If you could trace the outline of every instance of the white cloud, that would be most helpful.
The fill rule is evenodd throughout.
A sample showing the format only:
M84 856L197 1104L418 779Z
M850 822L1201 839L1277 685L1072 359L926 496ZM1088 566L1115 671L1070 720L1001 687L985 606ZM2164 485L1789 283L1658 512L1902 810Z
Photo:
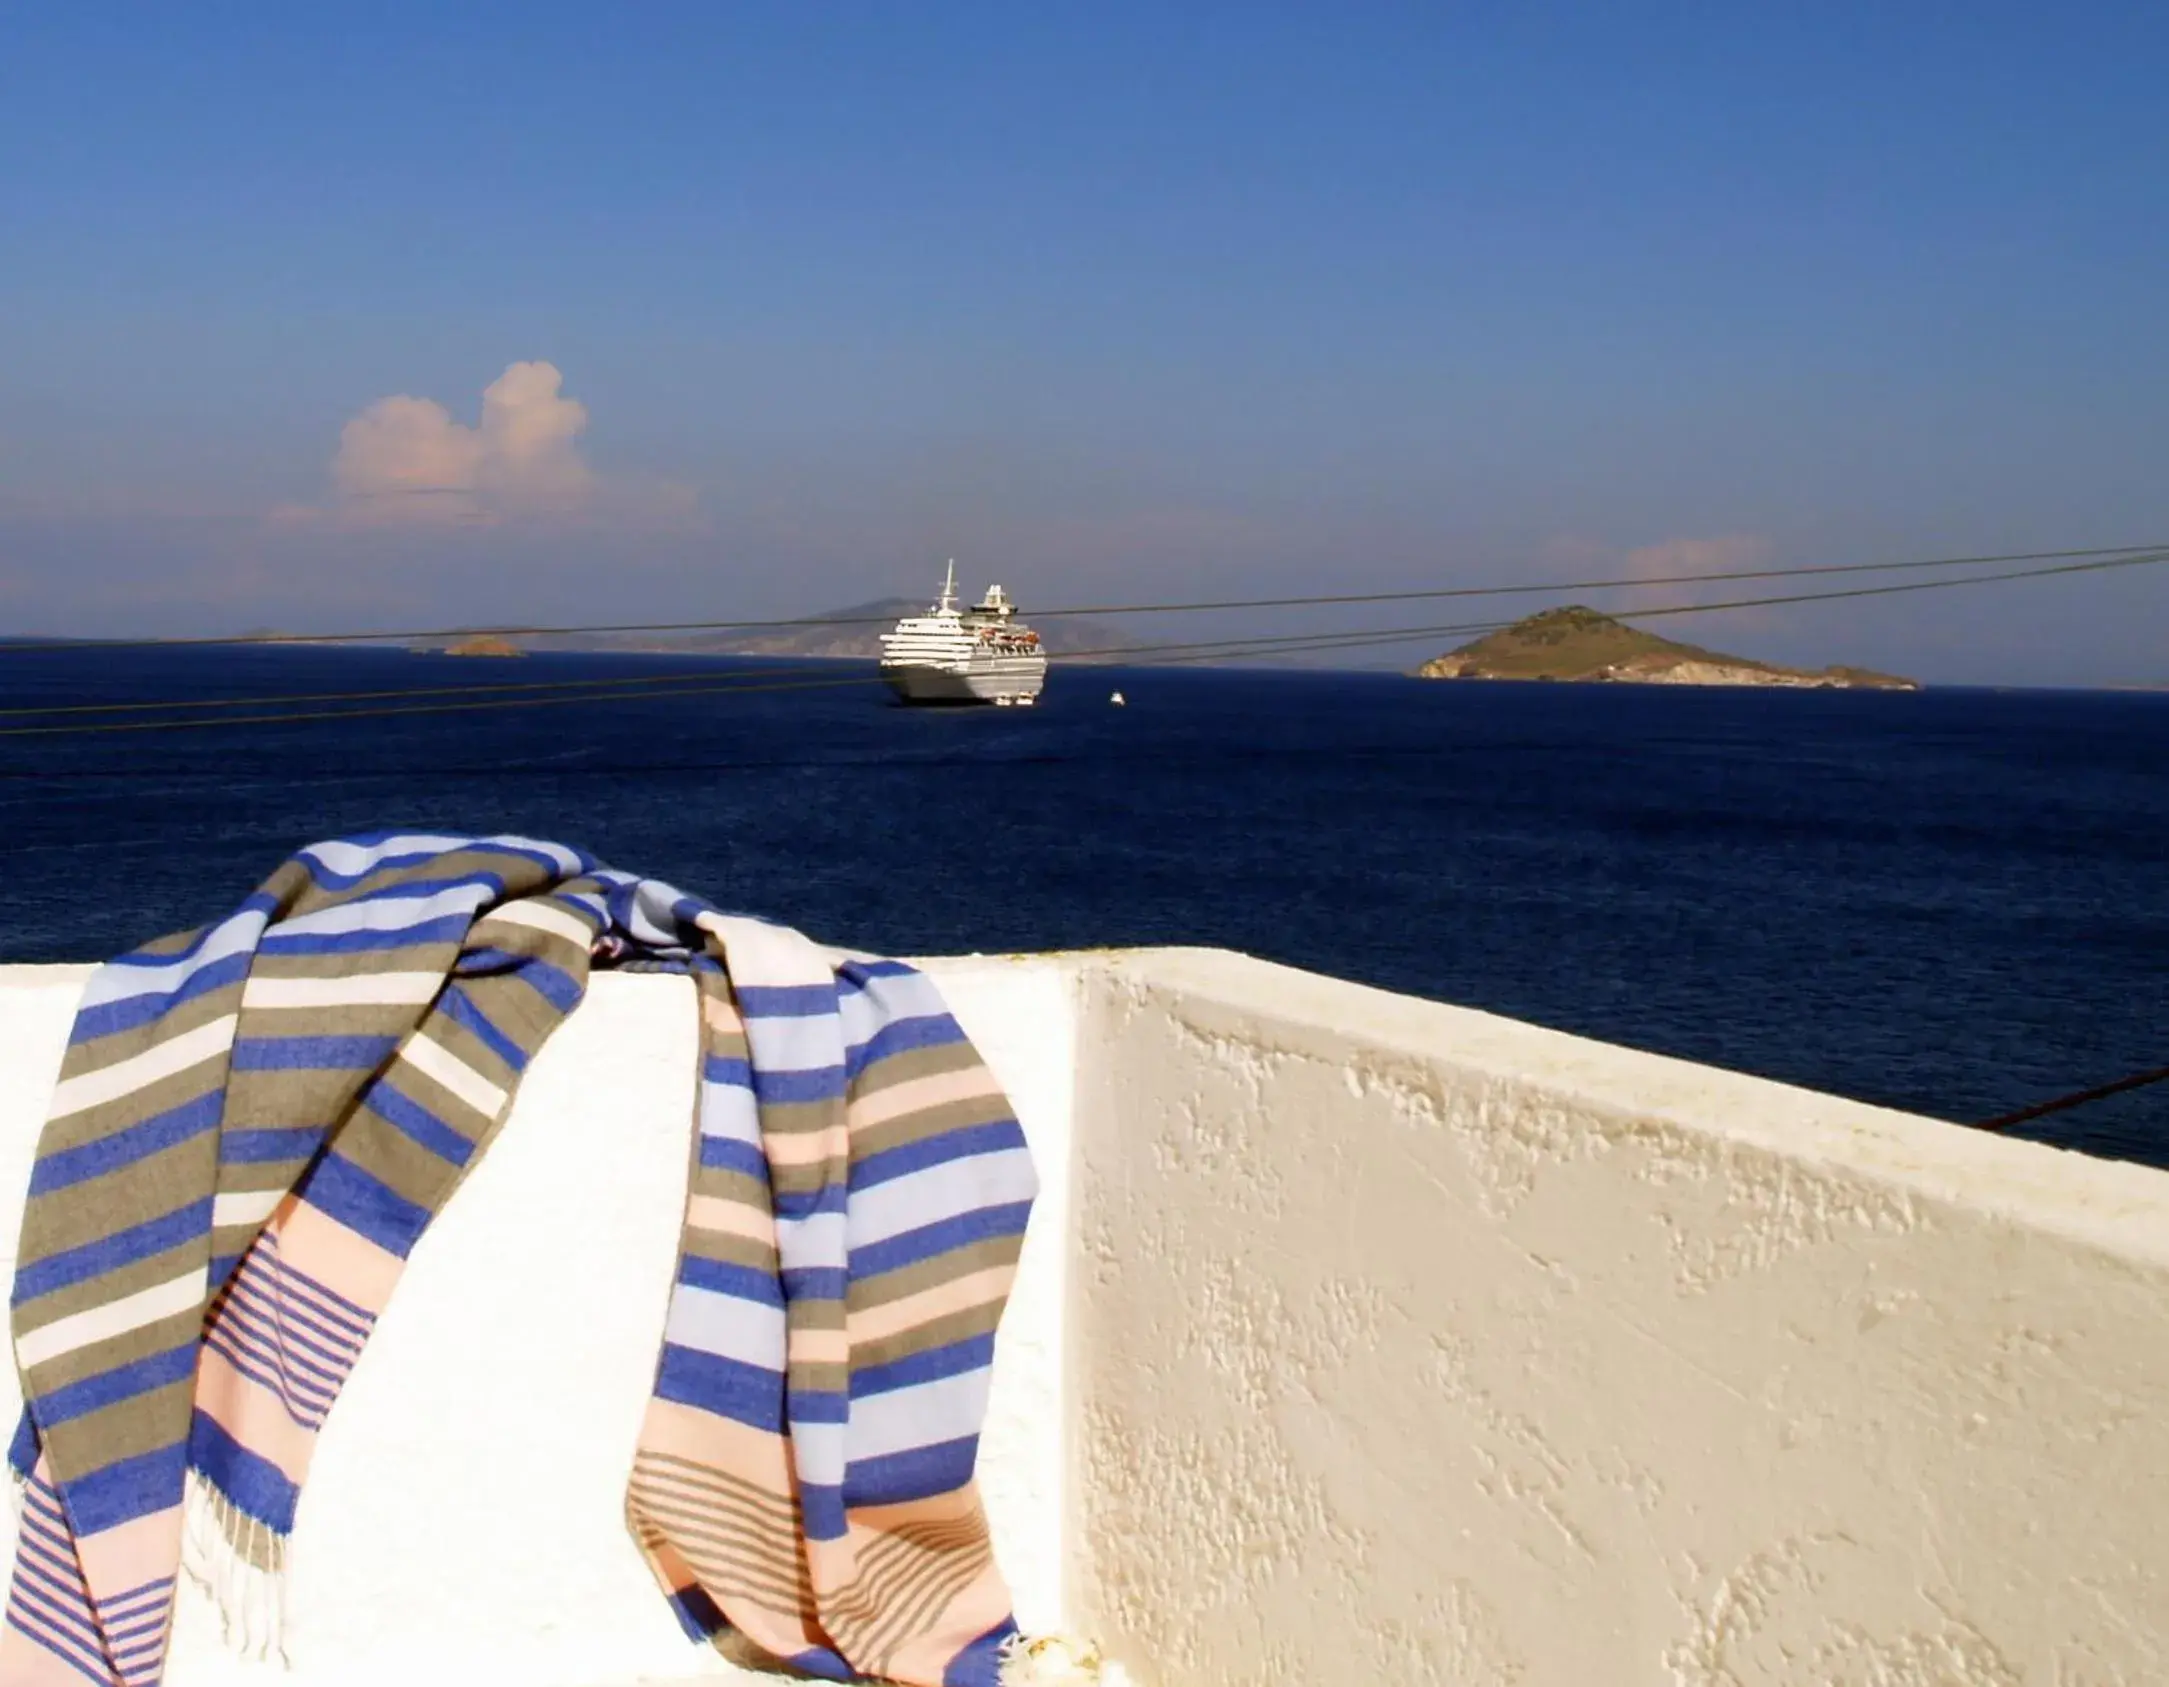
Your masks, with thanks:
M1783 592L1782 581L1726 580L1711 577L1769 567L1778 561L1778 549L1769 537L1750 533L1729 534L1673 537L1626 548L1577 535L1563 535L1550 542L1545 553L1555 567L1590 579L1616 579L1622 590L1591 595L1591 604L1620 613L1706 606ZM1650 629L1685 639L1700 638L1706 628L1722 633L1750 631L1771 625L1777 612L1768 608L1738 608L1650 621Z
M1768 563L1775 549L1767 538L1749 533L1702 538L1673 538L1627 550L1623 559L1626 576L1638 581L1694 577L1759 568Z
M676 527L691 518L692 497L685 489L660 482L606 481L585 462L578 444L589 420L586 406L563 393L563 375L552 363L539 361L514 362L484 390L479 424L467 425L436 400L401 394L376 400L344 424L331 468L334 495L328 506L286 507L273 513L277 522L350 526L493 526L530 521L658 519Z
M1768 538L1750 533L1669 539L1629 549L1621 559L1622 575L1641 584L1622 596L1619 607L1630 610L1715 606L1782 592L1786 584L1778 580L1726 580L1707 577L1770 567L1776 560L1776 547ZM1738 607L1651 621L1649 629L1692 641L1764 631L1772 627L1779 612L1767 607Z

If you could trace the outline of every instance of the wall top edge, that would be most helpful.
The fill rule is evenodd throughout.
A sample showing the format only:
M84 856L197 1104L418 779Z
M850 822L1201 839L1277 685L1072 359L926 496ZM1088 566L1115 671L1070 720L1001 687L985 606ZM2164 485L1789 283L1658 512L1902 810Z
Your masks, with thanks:
M1152 955L1161 951L1142 949L1112 948L1038 952L1003 952L904 957L910 964L930 971L955 972L987 968L1052 968L1074 970L1089 965ZM0 989L39 989L82 984L97 970L98 962L0 963Z
M2169 1173L1846 1099L1755 1076L1598 1041L1482 1012L1372 988L1226 951L1169 948L1085 961L1080 967L1086 1005L1108 1002L1164 1012L1206 1036L1225 1035L1297 1055L1395 1068L1457 1069L1481 1080L1535 1086L1597 1119L1663 1124L1716 1142L1771 1152L1799 1164L1868 1177L1904 1194L1987 1210L2169 1269ZM1080 1028L1083 1049L1094 1035L1089 1018Z
M1875 1178L1913 1193L1994 1209L2026 1224L2046 1224L2097 1244L2169 1265L2169 1173L1972 1130L1954 1124L1334 978L1220 949L1165 947L911 957L934 977L987 970L1058 970L1136 1001L1150 999L1188 1021L1326 1058L1347 1058L1355 1046L1375 1057L1443 1064L1499 1081L1531 1084L1626 1122L1641 1119ZM80 988L96 967L90 964L0 965L0 992ZM611 992L638 975L604 975L597 987Z

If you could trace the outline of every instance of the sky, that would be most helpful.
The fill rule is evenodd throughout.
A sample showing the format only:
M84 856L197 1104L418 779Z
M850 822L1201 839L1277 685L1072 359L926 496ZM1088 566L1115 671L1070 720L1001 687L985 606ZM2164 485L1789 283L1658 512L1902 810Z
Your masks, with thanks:
M285 6L12 6L0 17L0 632L114 633L783 615L932 589L951 555L968 585L1001 578L1029 608L1634 576L2169 542L2169 137L2160 118L2169 10L2157 4L1575 5L1152 3ZM1860 662L1952 681L2169 682L2169 568L1880 600L1679 618L1663 630L1778 660ZM1453 619L1423 608L1243 621L1270 631Z

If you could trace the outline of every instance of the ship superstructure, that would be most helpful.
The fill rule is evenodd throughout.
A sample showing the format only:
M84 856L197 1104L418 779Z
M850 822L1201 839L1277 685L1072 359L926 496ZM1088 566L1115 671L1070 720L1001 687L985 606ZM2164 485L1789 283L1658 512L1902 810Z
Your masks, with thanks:
M956 595L955 564L950 560L939 600L924 615L904 617L881 641L881 674L900 698L909 703L989 703L1001 706L1030 706L1043 687L1048 660L1037 633L1022 622L1002 586L994 583L975 606L962 607Z

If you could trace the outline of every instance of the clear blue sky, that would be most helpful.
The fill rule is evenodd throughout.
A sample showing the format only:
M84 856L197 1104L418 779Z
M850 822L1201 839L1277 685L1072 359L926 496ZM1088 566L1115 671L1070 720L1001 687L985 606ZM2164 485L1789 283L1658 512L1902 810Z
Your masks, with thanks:
M181 630L462 617L717 615L805 611L926 585L946 555L1045 604L1653 571L1671 560L1849 561L2169 539L2169 6L2143 5L1008 4L13 7L0 33L0 628ZM1950 678L2169 679L2169 578L2022 587L1788 612L1694 628L1779 657L1874 661ZM483 388L525 361L554 365L562 390L480 428ZM394 394L436 401L449 415L369 412Z

